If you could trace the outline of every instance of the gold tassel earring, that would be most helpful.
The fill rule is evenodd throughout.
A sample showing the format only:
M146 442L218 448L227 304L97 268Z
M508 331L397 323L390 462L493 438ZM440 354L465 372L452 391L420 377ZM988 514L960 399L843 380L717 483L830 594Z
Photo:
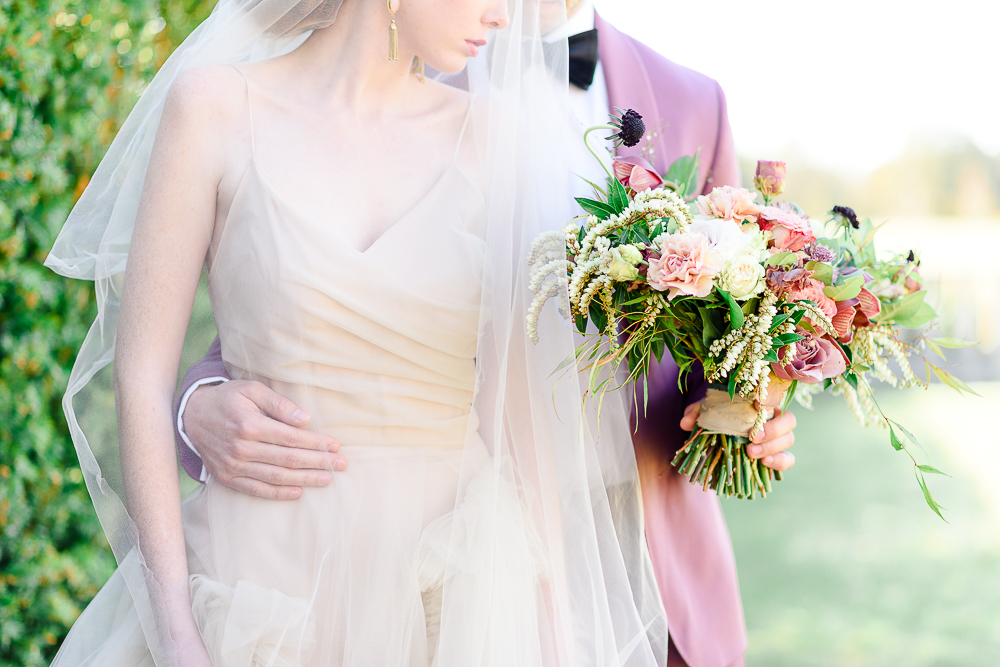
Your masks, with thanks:
M392 8L392 0L387 0L387 7L391 17L391 23L389 29L389 61L398 61L398 31L395 22L395 12Z

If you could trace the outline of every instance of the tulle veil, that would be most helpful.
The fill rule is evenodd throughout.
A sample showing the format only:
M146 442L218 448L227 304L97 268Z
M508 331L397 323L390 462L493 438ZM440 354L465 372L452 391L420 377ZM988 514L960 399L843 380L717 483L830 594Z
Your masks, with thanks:
M626 400L604 400L599 423L572 366L554 373L563 361L572 358L578 339L571 325L551 306L540 315L539 344L532 344L524 329L529 302L528 257L531 241L542 231L557 229L570 219L567 107L568 58L566 41L543 45L542 32L565 18L565 0L509 0L510 27L491 36L489 50L448 83L469 89L483 112L474 114L469 129L476 145L487 212L473 412L467 442L485 444L489 454L487 494L493 500L477 522L496 547L479 569L496 574L478 580L474 600L466 587L444 586L436 665L662 665L666 663L667 622L645 544L641 503ZM99 311L74 366L63 404L87 485L120 568L98 598L119 594L131 601L119 613L135 615L154 665L176 665L175 651L158 630L150 587L156 583L146 567L136 527L126 508L115 421L111 374L122 285L132 231L154 139L168 89L181 71L197 65L250 62L292 51L313 31L335 21L342 0L221 0L213 12L171 56L145 90L71 214L45 263L61 275L95 282ZM509 596L509 551L499 514L505 489L516 489L517 503L535 535L545 626L533 634L518 627L520 611ZM121 618L97 617L85 611L54 664L91 664L98 648L122 628ZM460 581L469 568L467 544L454 535L439 550L447 581ZM482 461L470 455L461 476L482 478ZM272 659L267 664L299 664ZM204 347L187 356L200 358Z

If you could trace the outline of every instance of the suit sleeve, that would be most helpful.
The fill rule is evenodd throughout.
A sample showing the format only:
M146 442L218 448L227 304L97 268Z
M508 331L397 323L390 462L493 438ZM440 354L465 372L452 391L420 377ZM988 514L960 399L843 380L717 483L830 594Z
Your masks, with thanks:
M726 185L739 187L741 181L739 166L732 133L728 117L726 97L721 87L717 82L713 82L718 100L718 122L716 146L709 173L702 194L707 194L715 187Z
M198 381L212 377L223 377L231 379L222 360L220 339L216 337L206 356L188 369L175 402L173 410L175 438L178 449L180 461L187 474L197 481L201 481L202 461L199 455L185 443L178 429L178 415L181 398Z

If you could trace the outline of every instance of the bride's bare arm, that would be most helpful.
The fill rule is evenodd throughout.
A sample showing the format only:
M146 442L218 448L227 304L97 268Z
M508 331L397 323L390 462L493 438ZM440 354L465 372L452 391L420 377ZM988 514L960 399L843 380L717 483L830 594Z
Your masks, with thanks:
M122 465L128 512L139 530L139 548L155 584L150 591L167 628L160 628L163 639L177 648L180 665L208 665L208 657L201 642L191 613L172 418L172 402L181 350L203 264L209 248L215 222L217 191L233 147L232 131L241 102L245 110L245 94L220 67L183 72L169 94L151 156L130 249L123 290L114 364L114 375Z

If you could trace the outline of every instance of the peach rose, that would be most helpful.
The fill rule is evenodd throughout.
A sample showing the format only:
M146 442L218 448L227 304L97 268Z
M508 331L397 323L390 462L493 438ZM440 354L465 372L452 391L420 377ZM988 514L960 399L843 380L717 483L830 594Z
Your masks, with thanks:
M813 301L826 316L831 319L837 315L838 309L836 302L825 295L822 289L826 286L820 280L809 278L803 288L790 291L787 297L793 301L806 300Z
M775 206L764 206L759 208L759 217L758 224L762 230L771 231L776 247L784 250L797 251L801 249L809 243L816 240L808 220L790 211L787 211Z
M642 192L648 189L654 189L663 185L663 180L656 172L654 167L646 160L637 156L617 157L613 162L613 168L616 178L626 187L636 192Z
M701 214L727 220L733 220L740 223L746 221L757 222L758 206L753 202L757 195L744 188L737 188L730 186L715 187L710 194L699 196L697 200L697 206Z
M761 160L757 162L757 169L754 181L755 187L768 199L773 196L781 194L784 189L784 183L786 175L786 163L779 161L765 161Z
M668 291L668 299L672 300L679 295L707 296L713 288L713 280L722 268L723 262L721 256L709 247L708 239L700 234L678 234L668 235L664 240L658 257L650 256L647 274L647 281L652 289L659 291Z

